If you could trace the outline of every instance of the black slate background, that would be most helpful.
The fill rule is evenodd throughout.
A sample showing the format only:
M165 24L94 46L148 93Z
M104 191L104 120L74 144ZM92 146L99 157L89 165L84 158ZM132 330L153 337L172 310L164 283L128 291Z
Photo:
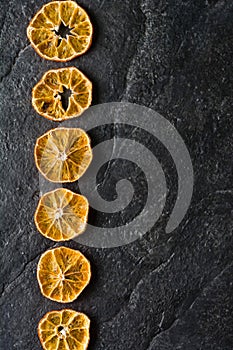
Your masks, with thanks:
M195 176L194 194L190 208L180 226L170 236L164 233L167 216L165 212L157 227L139 240L129 245L113 249L97 249L85 247L71 241L65 245L81 250L91 260L93 275L91 283L77 300L68 306L86 313L92 320L90 350L121 350L200 350L233 350L233 311L232 212L233 208L232 183L232 110L233 2L229 0L224 1L197 0L193 1L153 0L79 0L80 4L90 13L95 30L93 45L89 52L71 63L61 64L42 60L31 47L26 37L26 28L31 17L47 1L35 0L0 0L0 22L1 58L0 62L1 160L1 209L0 350L19 349L29 350L41 348L36 333L37 323L46 311L64 307L42 297L36 281L36 267L40 254L55 244L39 235L34 225L33 216L39 197L39 180L33 157L33 149L37 137L56 124L37 115L31 105L31 89L48 68L75 65L88 75L94 83L94 104L115 101L130 101L147 106L162 114L175 126L187 145L193 164ZM170 175L171 197L177 186Z

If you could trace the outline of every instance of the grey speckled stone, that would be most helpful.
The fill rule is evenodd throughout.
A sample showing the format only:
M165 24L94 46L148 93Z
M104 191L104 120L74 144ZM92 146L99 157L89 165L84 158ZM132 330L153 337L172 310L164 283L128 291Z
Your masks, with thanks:
M232 304L232 212L233 206L232 173L232 109L233 1L183 0L133 0L101 0L91 1L83 0L79 2L90 13L95 29L94 44L87 54L69 63L63 64L42 60L31 47L26 37L26 28L31 16L47 1L31 0L12 0L0 2L0 46L1 176L1 222L0 335L0 349L32 350L40 348L36 328L39 320L46 311L64 307L42 297L36 281L36 265L41 253L55 245L37 232L33 222L33 216L39 197L39 180L33 157L33 150L36 138L56 124L37 115L31 105L31 89L45 71L50 68L74 65L82 70L94 83L94 104L120 100L138 103L152 108L167 118L177 129L185 141L192 159L195 176L194 193L190 209L180 226L170 236L164 233L167 215L162 217L157 227L148 232L142 239L124 247L106 250L84 247L74 242L64 244L81 250L91 261L93 274L91 283L77 300L68 306L87 313L92 321L90 350L97 350L172 350L176 349L187 350L233 350L232 326L233 321ZM177 192L176 177L169 173L168 178L171 199L168 205L168 213ZM169 171L170 158L165 154L164 167ZM101 129L98 135L92 134L93 143L101 136Z

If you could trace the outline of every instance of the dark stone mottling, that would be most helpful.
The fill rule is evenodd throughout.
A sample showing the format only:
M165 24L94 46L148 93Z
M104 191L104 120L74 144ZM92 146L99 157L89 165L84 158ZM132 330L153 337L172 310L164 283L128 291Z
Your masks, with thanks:
M1 227L0 330L0 350L13 349L28 350L41 348L36 333L37 323L44 313L52 309L61 309L65 306L44 299L40 293L36 279L36 268L39 257L46 249L57 245L41 236L34 227L33 216L39 197L39 180L33 157L33 150L36 138L56 124L37 115L31 105L31 89L45 71L50 68L74 65L82 70L94 83L94 104L120 100L138 103L152 108L167 118L177 129L185 141L192 159L195 176L194 194L189 211L180 226L170 236L163 232L168 215L163 216L157 226L138 241L120 248L104 250L84 247L74 242L64 244L81 250L91 261L93 274L91 283L77 300L68 306L87 313L92 321L90 349L97 350L177 350L233 350L232 258L233 230L232 156L233 152L232 133L232 112L233 2L228 0L176 0L133 0L113 0L79 1L90 13L95 29L94 45L86 55L66 64L47 61L40 58L31 47L26 37L26 28L31 16L47 1L31 0L10 0L0 2L0 52L1 170ZM172 203L177 189L175 177L168 175ZM163 161L168 172L170 162L169 155ZM101 191L109 189L107 185Z

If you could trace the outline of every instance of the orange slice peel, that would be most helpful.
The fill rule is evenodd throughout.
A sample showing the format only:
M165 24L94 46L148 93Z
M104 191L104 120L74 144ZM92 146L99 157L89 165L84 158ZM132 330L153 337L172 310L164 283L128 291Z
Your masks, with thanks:
M40 340L42 346L44 350L52 350L56 349L65 350L85 350L87 349L90 337L89 333L90 325L90 321L88 317L84 314L70 309L65 309L60 311L51 311L46 314L40 321L38 325L38 336Z
M43 195L40 199L34 218L37 229L42 235L54 241L66 241L74 238L85 231L89 207L87 199L83 196L63 188L60 188Z
M36 52L42 57L49 60L58 61L68 61L85 53L89 48L92 42L93 28L88 14L74 1L53 1L44 5L36 14L31 21L27 29L27 36Z
M35 162L38 169L43 176L48 180L52 182L62 183L69 182L73 182L79 179L85 172L89 166L92 160L92 152L88 135L82 129L74 128L56 128L49 131L37 139L34 152Z
M65 247L60 247L49 250L42 254L37 267L37 277L42 295L51 300L62 303L69 303L75 300L88 284L90 280L91 274L90 263L81 252Z
M32 91L32 104L37 113L48 119L56 121L61 121L80 116L91 104L92 98L92 84L88 78L80 71L74 67L69 67L67 68L61 68L47 71L35 86Z

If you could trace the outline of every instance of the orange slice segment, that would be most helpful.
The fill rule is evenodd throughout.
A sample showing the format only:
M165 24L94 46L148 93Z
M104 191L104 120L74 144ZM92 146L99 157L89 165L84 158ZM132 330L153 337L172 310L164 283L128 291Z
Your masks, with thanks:
M90 263L81 252L65 247L59 247L54 249L46 251L40 258L37 269L37 277L41 292L46 298L63 303L68 303L74 301L88 284L91 276Z
M61 61L67 61L72 59L85 53L91 45L93 32L93 28L88 14L74 1L53 1L43 6L34 17L27 28L27 35L33 47L40 56L48 60Z
M38 325L38 335L43 348L43 349L48 350L85 350L87 349L90 337L89 333L90 325L90 321L88 317L84 314L70 309L64 309L60 311L51 311L46 314L40 321Z
M87 199L83 196L66 189L62 188L45 194L41 198L35 213L35 223L40 233L46 237L54 241L67 241L84 232L86 225L89 207Z
M38 114L54 121L61 121L80 116L91 104L92 98L92 84L88 78L80 71L74 67L67 67L69 68L64 68L47 71L33 89L32 94L32 104Z
M38 169L44 177L50 181L59 183L72 182L76 181L84 174L92 160L92 152L88 135L81 129L71 128L57 128L49 131L37 139L34 152L36 165Z

